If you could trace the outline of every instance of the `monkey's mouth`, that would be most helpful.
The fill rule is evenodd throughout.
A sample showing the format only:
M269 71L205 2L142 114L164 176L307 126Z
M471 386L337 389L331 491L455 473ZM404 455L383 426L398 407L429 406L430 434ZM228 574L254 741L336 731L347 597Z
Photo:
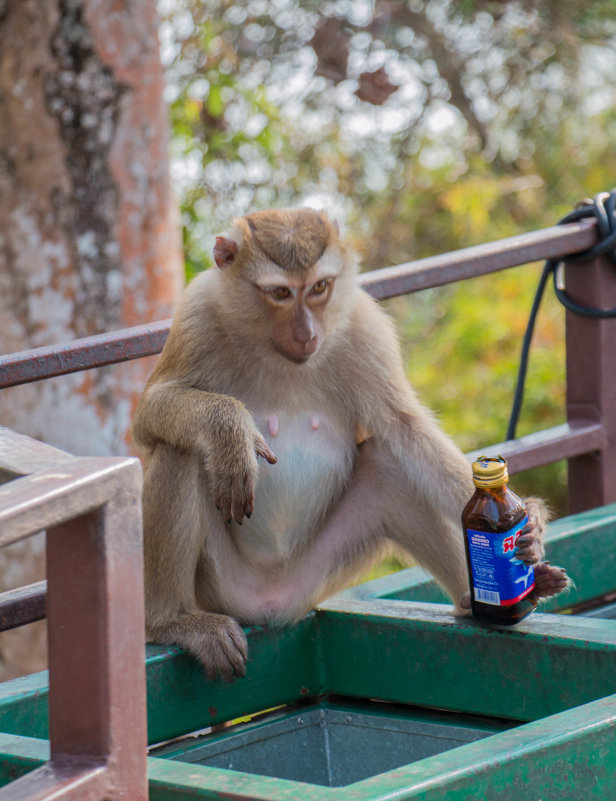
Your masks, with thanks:
M296 364L302 364L307 362L314 354L318 349L318 341L313 344L308 345L306 350L301 351L297 349L291 349L283 347L279 345L274 346L278 353L288 360Z

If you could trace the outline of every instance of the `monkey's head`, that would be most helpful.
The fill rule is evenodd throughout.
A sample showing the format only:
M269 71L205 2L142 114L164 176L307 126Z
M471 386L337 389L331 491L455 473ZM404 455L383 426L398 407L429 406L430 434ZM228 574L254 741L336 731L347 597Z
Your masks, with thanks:
M252 336L270 347L293 363L304 363L319 350L325 339L343 328L348 317L351 297L355 288L355 261L340 239L337 226L331 223L324 214L308 208L257 212L236 220L230 235L216 237L214 257L238 303L234 313L239 314L244 326L252 320Z

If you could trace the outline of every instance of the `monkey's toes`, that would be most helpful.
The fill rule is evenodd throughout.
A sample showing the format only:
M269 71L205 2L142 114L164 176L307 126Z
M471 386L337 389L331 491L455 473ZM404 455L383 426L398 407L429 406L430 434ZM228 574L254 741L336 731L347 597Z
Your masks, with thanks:
M557 594L566 589L571 583L565 569L557 566L551 565L548 561L534 566L535 580L535 586L534 593L537 598L546 598Z
M540 539L536 537L533 533L525 533L520 536L517 541L517 546L516 557L526 565L533 565L540 562L545 554L545 550ZM526 531L526 526L522 531Z
M237 622L231 618L226 618L224 623L214 632L203 640L198 656L204 667L208 679L214 680L219 676L227 683L232 683L236 677L241 678L245 676L248 649L245 634Z

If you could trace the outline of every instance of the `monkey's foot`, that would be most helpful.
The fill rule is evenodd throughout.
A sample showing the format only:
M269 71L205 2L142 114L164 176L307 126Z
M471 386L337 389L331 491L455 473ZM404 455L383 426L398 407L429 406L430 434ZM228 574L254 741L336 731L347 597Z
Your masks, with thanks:
M535 499L528 499L529 506L528 507L529 519L527 523L521 530L516 543L517 546L516 557L526 565L533 565L542 561L545 554L545 550L542 537L543 528L544 524L540 521L540 514L536 509L534 503Z
M227 683L232 683L235 677L243 677L246 671L247 643L245 635L240 625L229 616L199 611L181 614L174 620L150 632L151 639L162 644L174 644L185 648L201 662L209 679L214 680L219 676Z
M556 595L571 586L571 581L564 568L552 565L548 562L543 562L538 564L534 565L535 581L535 587L533 594L536 599L545 598Z
M556 595L570 587L572 583L565 569L554 565L548 562L543 562L534 565L535 583L535 587L531 595L537 601L543 598L547 598ZM465 593L460 600L458 614L464 615L466 610L471 610L471 598L470 593Z

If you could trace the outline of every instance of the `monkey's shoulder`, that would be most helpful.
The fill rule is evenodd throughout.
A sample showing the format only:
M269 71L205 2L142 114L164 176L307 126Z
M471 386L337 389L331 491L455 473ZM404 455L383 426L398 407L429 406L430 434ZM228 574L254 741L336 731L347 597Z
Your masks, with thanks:
M349 341L357 345L361 344L369 349L385 347L398 349L398 343L394 323L379 301L370 296L364 289L357 289L356 296L350 315Z
M330 369L345 374L345 380L355 386L363 386L371 380L382 380L385 374L390 375L392 370L397 374L402 370L402 362L397 334L393 322L381 305L361 288L356 294L356 298L345 329L337 339L336 345L329 353Z

